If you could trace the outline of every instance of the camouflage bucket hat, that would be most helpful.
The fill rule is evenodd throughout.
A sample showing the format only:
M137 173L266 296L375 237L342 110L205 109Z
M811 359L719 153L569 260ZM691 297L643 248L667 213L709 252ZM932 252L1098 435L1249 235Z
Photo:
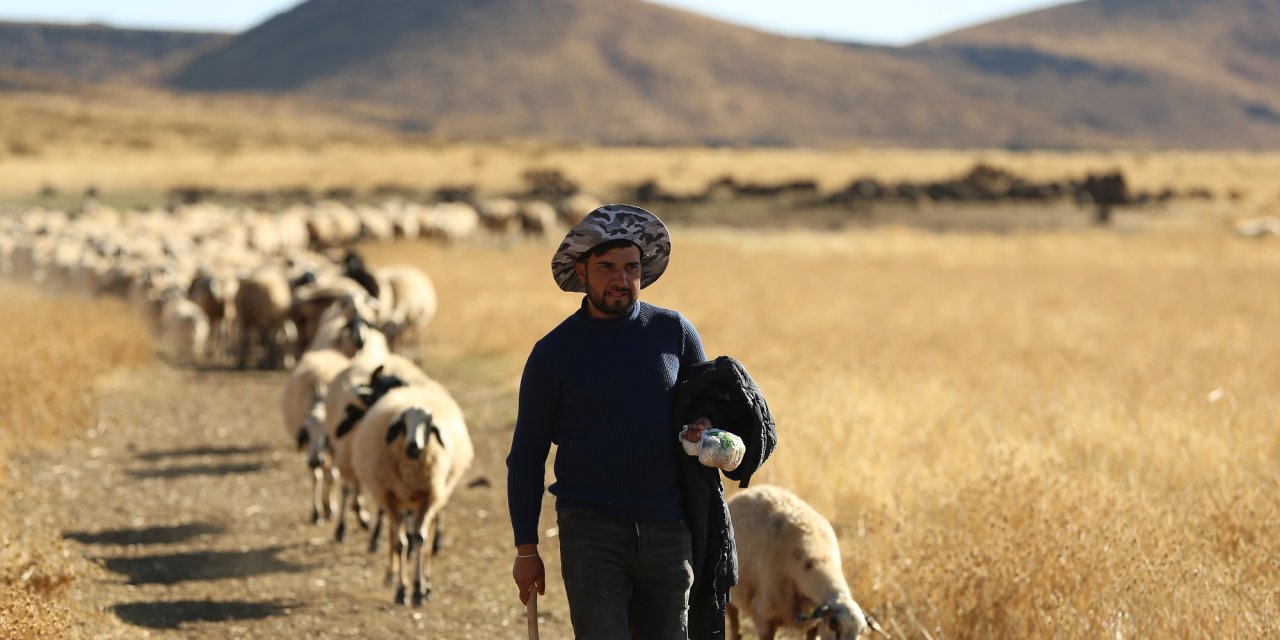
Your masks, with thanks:
M671 243L669 233L662 221L649 211L635 206L623 204L608 204L600 207L591 212L570 230L553 257L551 266L554 277L561 290L582 293L586 291L585 285L578 277L574 266L582 255L601 243L614 240L629 240L641 248L641 288L647 287L659 278L665 270L670 259Z

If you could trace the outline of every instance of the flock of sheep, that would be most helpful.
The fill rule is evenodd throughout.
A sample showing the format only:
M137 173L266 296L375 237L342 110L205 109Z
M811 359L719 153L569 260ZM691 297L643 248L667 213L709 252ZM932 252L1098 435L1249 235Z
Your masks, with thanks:
M444 386L429 377L411 358L438 306L428 275L409 265L370 267L348 247L357 242L423 237L457 241L482 231L545 234L595 208L599 203L583 197L564 202L559 212L551 204L497 198L473 203L443 203L427 206L404 202L358 207L332 203L293 207L271 214L197 203L172 210L124 211L90 205L75 214L37 209L0 220L0 274L64 293L124 297L153 332L164 350L175 360L286 368L290 371L279 399L285 438L307 456L312 521L335 520L334 538L344 540L348 510L371 530L370 551L377 549L384 525L389 531L388 581L396 584L395 602L418 605L431 595L430 561L439 550L442 512L475 455L461 409ZM803 628L810 637L849 639L880 627L857 605L844 578L836 535L827 520L792 492L763 485L736 493L728 504L737 535L741 575L728 610L731 638L741 638L739 616L749 615L762 638L771 638L783 627Z

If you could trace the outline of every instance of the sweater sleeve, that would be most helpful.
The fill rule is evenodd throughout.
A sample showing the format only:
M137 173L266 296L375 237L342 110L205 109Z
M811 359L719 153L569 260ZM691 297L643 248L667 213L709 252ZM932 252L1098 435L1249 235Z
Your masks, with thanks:
M524 369L519 390L518 414L507 462L508 471L507 486L508 507L516 545L538 543L538 525L545 486L545 465L560 407L561 384L545 344L539 341L532 351Z
M680 369L682 374L687 367L707 361L700 336L696 329L688 319L681 315L679 316L682 332L682 343Z

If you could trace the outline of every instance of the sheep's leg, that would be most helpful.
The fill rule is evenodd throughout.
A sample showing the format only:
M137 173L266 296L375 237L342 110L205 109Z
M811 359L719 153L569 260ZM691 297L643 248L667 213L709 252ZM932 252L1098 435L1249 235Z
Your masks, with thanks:
M212 360L215 349L220 340L220 333L222 328L222 324L221 320L216 320L210 319L210 327L209 336L205 343L203 351L206 360Z
M390 551L391 563L396 575L397 587L395 598L395 604L406 604L407 578L405 571L406 560L404 556L407 546L404 531L404 523L403 519L397 523L396 534L393 538Z
M806 631L806 640L817 640L819 634L818 630L818 626L813 626Z
M432 537L431 555L435 556L439 554L443 546L442 523L442 511L437 511L434 521L434 533Z
M740 628L740 621L738 608L731 603L727 603L727 612L729 631L728 640L742 640L742 636Z
M384 511L380 508L377 512L368 547L368 553L374 553L378 550L383 522Z
M426 541L424 535L433 540L435 536L436 523L438 512L438 507L432 505L425 508L420 508L414 511L413 519L409 524L410 535L409 540L410 549L409 556L414 560L413 606L420 606L424 600L429 599L431 595L430 572L431 559L430 554L425 553Z
M311 521L314 524L319 524L325 521L330 515L327 502L324 495L324 488L326 471L323 466L312 468L313 484L312 490L313 498Z
M770 620L761 620L757 618L752 621L755 622L758 635L761 640L774 640L778 629L778 624Z
M249 356L251 345L251 329L244 326L240 332L239 339L238 369L242 370L246 368Z
M353 511L356 515L359 523L362 528L366 530L370 529L374 522L374 515L366 508L363 496L357 494L355 503L353 506ZM378 512L381 513L381 508Z
M348 504L355 492L349 482L343 481L342 485L340 503L337 512L337 518L338 522L335 531L335 541L340 543L344 541L346 530L346 513Z
M334 516L338 509L337 494L334 489L334 484L339 480L336 476L336 470L330 462L326 462L324 466L325 471L323 488L322 489L324 497L323 502L323 507L326 520Z

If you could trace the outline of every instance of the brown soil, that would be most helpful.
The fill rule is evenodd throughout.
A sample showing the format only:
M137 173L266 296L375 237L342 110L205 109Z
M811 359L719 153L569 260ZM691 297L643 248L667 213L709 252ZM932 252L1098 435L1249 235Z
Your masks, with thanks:
M383 584L387 554L366 552L367 534L356 527L343 544L333 542L332 527L309 523L309 478L303 457L286 441L276 404L284 373L181 369L160 365L122 375L103 389L98 424L87 436L51 453L14 461L10 481L14 509L0 518L3 525L60 532L72 554L86 559L72 596L80 605L103 613L76 627L75 637L292 638L525 638L525 615L510 577L512 552L505 500L505 457L516 401L480 364L470 363L444 372L427 370L451 388L469 417L477 460L445 512L445 546L432 566L434 597L419 608L393 605L393 589ZM542 638L571 637L564 595L557 589L559 568L554 538L543 543L552 585L540 603ZM544 512L544 528L554 520Z

